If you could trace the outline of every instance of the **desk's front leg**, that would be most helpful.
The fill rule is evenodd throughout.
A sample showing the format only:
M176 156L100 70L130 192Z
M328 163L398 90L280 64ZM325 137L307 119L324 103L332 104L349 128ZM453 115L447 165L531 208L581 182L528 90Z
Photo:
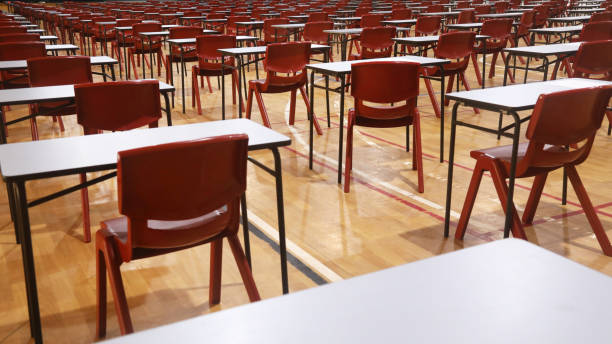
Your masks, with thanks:
M249 226L248 218L247 213L246 194L242 194L240 203L241 207L241 217L243 229L244 245L245 254L250 268L252 273L251 254L250 249Z
M447 182L447 188L445 216L444 231L444 236L445 238L449 236L450 218L451 207L452 187L453 176L454 160L455 149L456 129L457 113L459 102L456 102L453 107L452 113L451 124L451 129L449 147L449 152Z
M281 157L277 147L271 148L274 158L274 175L276 183L277 212L278 218L279 242L281 264L282 286L283 294L287 294L289 292L288 279L287 262L286 239L285 229L284 206L283 194L282 175Z
M314 78L315 74L313 69L310 76L310 100L309 123L309 169L313 169L313 142L314 110Z
M341 185L342 179L342 167L343 161L342 163L343 149L343 135L344 113L345 89L345 76L343 73L340 77L341 84L340 91L340 103L339 126L339 147L338 160L337 183Z
M444 160L444 131L445 109L445 87L444 66L440 65L441 76L440 77L441 88L440 93L440 102L441 100L440 107L440 156L439 160L441 164ZM460 77L457 77L458 82Z
M169 97L168 92L164 92L163 95L165 103L165 109L167 120L167 124L168 126L172 126L171 111Z
M27 295L31 337L32 336L37 344L42 343L42 332L35 271L33 251L31 237L31 232L29 220L29 216L25 182L21 181L12 184L13 188L16 217L15 225L21 242L22 259L25 278L26 291Z

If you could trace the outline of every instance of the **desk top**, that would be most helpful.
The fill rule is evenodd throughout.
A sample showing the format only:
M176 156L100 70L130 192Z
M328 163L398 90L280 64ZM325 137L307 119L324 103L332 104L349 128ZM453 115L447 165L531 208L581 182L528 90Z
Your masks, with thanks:
M437 42L439 39L439 35L433 35L429 36L415 36L407 37L393 38L394 41L400 44L428 44ZM487 35L476 35L476 40L483 40L491 37Z
M568 54L577 52L582 42L571 42L573 43L550 44L546 45L528 46L523 46L512 48L504 48L504 51L517 55L526 56L542 57L551 55Z
M70 99L74 98L74 85L58 85L56 86L32 87L27 88L5 89L0 90L0 104L4 105L25 104L48 101L53 101ZM176 90L173 86L160 81L160 93L168 92Z
M359 34L364 30L361 28L349 28L347 29L339 29L323 30L323 32L331 34L338 34L342 35L353 34Z
M342 61L334 62L310 64L306 66L309 69L325 74L332 74L336 75L347 74L351 72L351 65L355 63L379 61L384 61L415 62L420 64L423 66L434 66L446 64L450 62L449 60L443 59L424 57L413 55L407 55L403 56L395 57L361 60Z
M235 48L219 49L217 50L225 55L234 56L252 54L261 54L266 52L266 46L256 46L254 47L245 47ZM330 46L326 45L315 44L311 44L311 50L326 50L330 49Z
M196 38L184 38L182 39L168 39L167 42L171 44L182 45L188 44L192 44L196 43ZM236 36L236 41L243 41L256 40L259 38L252 36L248 36L238 35L240 36ZM203 33L217 33L217 31L211 30L204 30L205 32ZM209 31L211 32L206 32Z
M575 25L573 26L569 26L551 27L545 28L529 29L530 32L546 34L567 33L575 32L579 32L583 29L583 25Z
M466 106L473 106L494 111L498 110L509 111L521 111L530 109L534 107L537 101L538 97L542 94L557 92L566 90L612 84L612 82L599 80L576 78L571 78L567 79L563 79L523 84L518 84L506 86L449 93L444 96L448 99L462 102Z
M235 22L236 25L241 25L245 26L252 25L263 25L264 23L264 21L242 21L240 22Z
M420 15L425 16L458 16L460 12L454 11L447 12L449 11L445 12L436 12L420 13Z
M590 20L591 15L587 16L573 16L565 17L549 18L546 20L553 22L567 22L582 21L582 22Z
M293 24L281 24L271 25L272 28L279 29L290 29L303 28L305 27L305 23L295 23Z
M71 137L0 145L0 172L5 180L28 180L73 174L88 171L98 171L116 168L117 152L141 147L228 134L245 133L249 135L249 150L255 150L289 145L292 141L288 137L247 119L233 119L235 120L217 121L167 127L151 128L93 135Z
M52 45L46 45L46 50L49 51L68 50L75 50L79 49L79 47L75 45L69 44L56 44Z
M398 24L414 24L416 23L416 19L403 19L401 20L384 20L380 22L383 24L391 25Z
M498 13L486 14L476 15L477 18L517 18L522 16L522 13L518 13L514 12L515 13Z
M264 344L277 343L311 344L316 343L455 343L459 344L476 343L603 343L609 340L609 320L612 315L611 278L522 240L505 239L306 290L193 318L187 320L110 340L105 343L177 343L192 342Z
M0 61L0 70L22 69L27 68L27 64L26 60L13 60L11 61ZM117 60L107 56L90 56L91 65L109 65L118 63Z

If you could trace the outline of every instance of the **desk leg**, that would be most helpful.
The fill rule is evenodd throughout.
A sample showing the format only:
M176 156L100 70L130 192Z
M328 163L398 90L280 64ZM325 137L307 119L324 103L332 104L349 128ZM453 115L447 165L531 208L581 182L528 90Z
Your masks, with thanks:
M543 57L544 69L544 76L543 81L547 81L548 77L548 68L549 62L547 57Z
M344 112L345 90L345 77L344 73L341 77L340 100L340 105L339 128L339 147L338 160L337 183L341 185L342 179L342 167L343 161L342 163L343 149L343 134Z
M513 203L513 197L516 171L517 155L520 136L520 128L521 122L518 113L514 112L509 112L513 117L515 122L513 140L512 149L512 153L510 169L508 191L506 207L506 216L504 230L504 238L508 238L512 224L514 204Z
M101 65L101 70L103 78L103 82L106 82L107 81L107 77L105 67L104 65Z
M13 223L16 242L16 244L20 244L21 242L18 229L16 220L15 205L15 200L14 195L13 184L10 182L6 182L7 194L8 201L11 218L11 220Z
M446 207L445 212L444 235L445 239L449 236L450 218L451 207L452 185L453 178L454 158L455 145L457 112L459 104L460 103L456 102L453 107L452 113L451 126L450 140L449 145L449 160L448 167L447 184Z
M341 57L342 61L346 61L347 59L347 53L348 35L342 35L341 44Z
M486 38L483 42L482 70L482 89L486 88L485 87L486 73L485 74L486 62ZM495 66L490 67L493 68L495 68ZM501 52L500 55L501 57Z
M111 72L111 77L113 81L116 81L116 77L114 67L114 65L109 65L109 68ZM121 72L121 68L119 68L120 73Z
M182 97L182 109L184 115L185 113L185 83L184 79L185 75L185 69L184 54L183 45L180 45L180 49L181 67L181 81L182 91L181 89ZM171 65L170 68L171 70Z
M225 82L225 76L224 78L225 72L224 73L225 68L223 62L221 64L221 82L223 86L222 88L221 86L222 100L222 120L225 120L225 86L224 88ZM224 59L224 56L222 56L222 59ZM197 76L196 78L196 83L197 81Z
M309 123L309 169L313 169L313 132L314 112L313 107L314 109L314 80L315 74L313 69L310 78L310 100Z
M169 56L167 59L168 69L167 73L169 73L169 78L170 84L174 86L173 73L172 67L173 55L172 50L172 46L169 42ZM174 108L174 97L175 93L173 92L171 93L173 94L172 101L172 105Z
M165 103L165 109L167 120L167 124L168 126L172 126L171 112L170 103L169 99L168 92L164 92L163 94Z
M3 110L3 106L0 106L0 144L6 144L7 142L7 133L8 129L5 120L5 114Z
M524 80L524 84L525 84L527 80L527 76L529 69L529 65L531 58L532 57L528 57L527 60L525 68Z
M242 224L243 228L244 247L246 258L252 273L251 255L250 248L249 228L248 223L247 211L246 196L247 195L243 194L240 201L241 205Z
M440 80L441 84L440 101L441 99L440 108L440 163L442 163L444 159L444 131L445 109L445 86L444 69L443 65L440 65L441 75ZM458 82L460 77L457 77Z
M282 284L283 294L287 294L289 291L288 281L287 260L284 213L283 189L282 182L281 158L277 147L271 148L274 158L275 171L274 171L276 182L277 211L278 215L279 241L281 264Z
M30 332L36 343L42 343L42 331L37 291L35 270L30 226L29 221L28 207L26 195L25 182L13 183L17 223L15 224L18 229L21 243L22 258L28 302L28 306L30 325Z
M238 104L239 102L238 107L239 118L242 118L242 97L240 96L240 92L242 92L242 79L244 72L243 74L242 65L242 58L241 54L236 56L238 67ZM246 57L248 61L248 54ZM221 88L225 89L224 86ZM246 84L245 87L246 89Z
M149 48L150 66L150 76L153 80L153 59L152 42L152 38L150 35L148 38L149 44ZM143 74L144 76L144 73Z

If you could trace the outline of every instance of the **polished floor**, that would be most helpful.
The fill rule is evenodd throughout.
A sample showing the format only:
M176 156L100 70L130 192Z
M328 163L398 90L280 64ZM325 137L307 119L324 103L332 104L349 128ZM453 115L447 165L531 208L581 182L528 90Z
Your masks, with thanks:
M456 241L451 237L445 240L442 233L448 164L439 162L439 121L434 114L423 83L419 105L422 116L425 192L420 194L416 191L417 175L411 168L411 154L404 151L405 129L379 129L357 128L354 139L354 169L351 191L347 195L336 181L339 129L339 95L333 93L331 127L326 126L324 93L317 89L315 111L324 129L323 135L315 137L314 170L308 170L308 125L304 104L298 99L295 126L288 126L289 94L263 95L274 128L292 138L291 146L281 149L287 234L292 261L289 267L290 291L294 292L325 283L356 276L502 238L504 215L490 179L484 177L464 242ZM49 343L76 343L95 341L95 245L82 243L82 222L79 193L74 193L30 210L44 338ZM122 271L134 327L137 331L244 304L248 299L228 247L224 252L222 303L211 310L208 306L208 247L204 246L168 255L124 264ZM533 226L525 228L530 241L605 274L612 275L612 258L603 255L574 193L570 188L568 205L561 206L561 172L550 175ZM257 229L252 236L254 277L263 299L281 296L279 255L276 250L276 203L272 176L249 164L247 196L250 220ZM0 188L0 343L25 343L30 340L20 247L16 245L4 187ZM598 133L590 158L578 169L605 228L612 229L611 169L612 139L603 128ZM454 222L460 211L474 163L468 154L471 149L507 144L511 141L466 128L458 128L453 206ZM187 83L187 113L182 115L180 92L176 96L172 116L176 125L221 119L221 95L212 78L213 94L201 88L203 113L200 117L191 105L191 86ZM110 180L90 188L91 224L117 215L116 180ZM37 120L41 139L83 135L74 115L65 118L66 132L60 132L58 125L47 118ZM72 176L28 183L28 195L33 199L76 183L79 178ZM484 110L478 116L469 108L460 108L461 119L495 128L498 115ZM29 125L23 123L9 128L9 142L30 141ZM532 180L518 180L515 202L520 212L524 206ZM110 296L109 297L108 338L120 335ZM13 106L7 114L9 119L28 112L26 106ZM503 66L498 61L496 78L488 80L489 85L501 85ZM273 158L269 152L258 152L252 155L271 166ZM478 87L471 65L467 73L472 86ZM530 72L529 81L541 80L541 73ZM237 107L228 105L229 116L237 117ZM256 105L252 120L261 122ZM447 134L450 122L448 117L444 124ZM353 100L347 95L347 110ZM252 69L246 79L255 78ZM449 288L461 288L449 281ZM175 73L175 84L181 83Z

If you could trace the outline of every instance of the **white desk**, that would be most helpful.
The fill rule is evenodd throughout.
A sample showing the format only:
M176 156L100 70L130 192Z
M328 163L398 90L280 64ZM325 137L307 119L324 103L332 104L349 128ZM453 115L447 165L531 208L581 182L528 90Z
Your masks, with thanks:
M287 287L287 268L285 239L281 165L278 147L290 145L291 141L288 137L249 120L243 119L200 123L185 125L62 138L0 145L0 171L6 184L11 212L21 247L27 293L31 335L37 343L42 343L42 331L38 300L32 243L28 208L35 206L101 181L114 177L117 173L113 171L89 181L35 200L27 200L25 183L29 181L96 171L107 171L116 169L117 152L142 147L228 134L245 133L249 136L249 150L270 149L274 156L274 168L270 168L248 157L250 161L275 177L276 184L277 210L279 218L279 241L283 279L283 288ZM242 208L243 228L247 228L246 205L243 197ZM245 230L245 251L249 257L248 235Z
M238 343L261 344L284 343L302 344L325 343L454 343L458 344L475 343L515 344L520 343L608 343L610 338L609 322L612 315L611 278L521 240L507 239L478 246L288 295L241 306L110 340L104 343Z

